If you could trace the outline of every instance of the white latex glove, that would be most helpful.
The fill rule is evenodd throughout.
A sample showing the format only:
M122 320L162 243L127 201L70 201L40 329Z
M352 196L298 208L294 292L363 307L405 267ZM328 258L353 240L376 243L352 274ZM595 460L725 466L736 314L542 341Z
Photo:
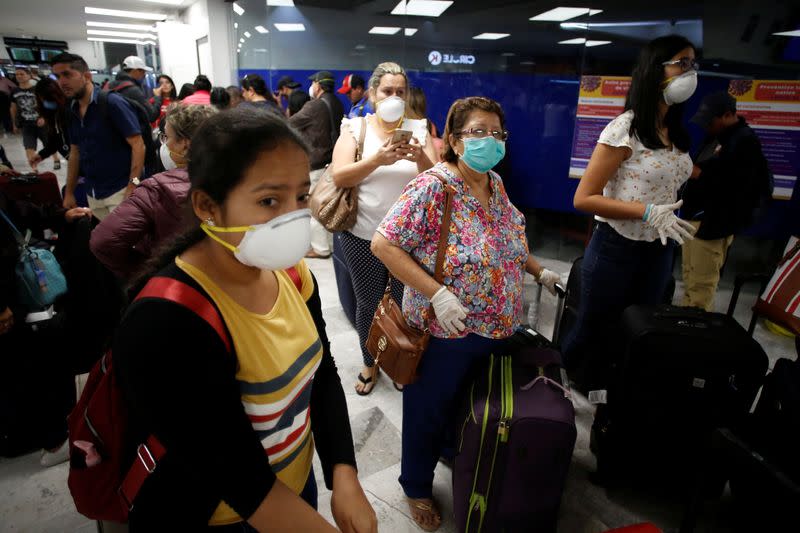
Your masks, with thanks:
M457 297L443 285L433 296L430 300L437 320L442 327L450 334L456 334L465 329L464 321L469 311L459 302Z
M543 285L552 295L556 296L555 284L560 283L561 277L560 275L548 269L543 268L539 275L537 281Z
M671 204L651 205L649 213L645 221L647 223L658 231L662 245L667 245L667 239L671 238L680 244L684 244L684 241L693 239L694 227L688 222L677 217L673 212L682 206L683 201L679 200L677 203Z

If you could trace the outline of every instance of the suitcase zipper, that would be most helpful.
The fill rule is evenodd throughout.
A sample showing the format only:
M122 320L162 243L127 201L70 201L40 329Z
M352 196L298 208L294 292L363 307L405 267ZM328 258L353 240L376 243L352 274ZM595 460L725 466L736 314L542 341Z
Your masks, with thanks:
M477 532L481 531L487 504L486 499L483 495L476 493L478 477L480 473L480 463L488 424L489 408L491 397L493 377L496 358L492 353L490 359L487 393L485 403L481 431L481 442L478 454L478 462L476 465L473 480L473 485L470 497L470 510L465 529L465 531L469 532L474 512L480 512Z

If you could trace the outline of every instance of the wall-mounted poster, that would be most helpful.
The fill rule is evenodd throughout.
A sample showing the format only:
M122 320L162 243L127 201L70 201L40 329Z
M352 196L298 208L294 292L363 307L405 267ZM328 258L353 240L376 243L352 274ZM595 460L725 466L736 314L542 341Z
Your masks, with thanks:
M761 140L763 152L768 161L775 178L774 199L790 200L800 172L800 81L762 80L732 80L729 84L729 93L737 99L737 112L746 119L749 124L756 132Z
M631 77L597 76L583 76L581 80L575 130L572 149L569 174L571 178L579 178L583 175L601 132L609 122L624 111L625 99L631 83Z

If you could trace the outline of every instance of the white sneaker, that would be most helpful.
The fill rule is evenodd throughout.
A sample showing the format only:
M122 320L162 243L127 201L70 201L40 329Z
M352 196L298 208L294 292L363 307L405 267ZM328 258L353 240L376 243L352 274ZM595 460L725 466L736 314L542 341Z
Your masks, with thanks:
M69 460L69 441L65 440L63 444L54 452L43 450L40 461L41 466L46 467L54 466L60 464Z

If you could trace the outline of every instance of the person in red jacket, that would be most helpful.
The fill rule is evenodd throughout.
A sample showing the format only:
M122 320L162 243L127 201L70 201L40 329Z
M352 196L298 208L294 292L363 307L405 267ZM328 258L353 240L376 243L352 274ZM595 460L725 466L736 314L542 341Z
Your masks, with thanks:
M154 108L156 107L160 110L157 118L150 124L153 129L158 128L161 122L166 115L166 112L171 103L177 100L177 94L175 85L171 77L165 74L160 74L157 80L158 86L153 91L154 96L150 98L149 102Z
M165 130L161 139L161 160L167 170L141 182L131 195L92 232L90 248L100 262L122 279L128 279L138 271L160 245L179 231L184 203L188 195L190 182L186 167L188 163L187 155L193 134L205 119L217 112L212 106L174 104L167 110Z

